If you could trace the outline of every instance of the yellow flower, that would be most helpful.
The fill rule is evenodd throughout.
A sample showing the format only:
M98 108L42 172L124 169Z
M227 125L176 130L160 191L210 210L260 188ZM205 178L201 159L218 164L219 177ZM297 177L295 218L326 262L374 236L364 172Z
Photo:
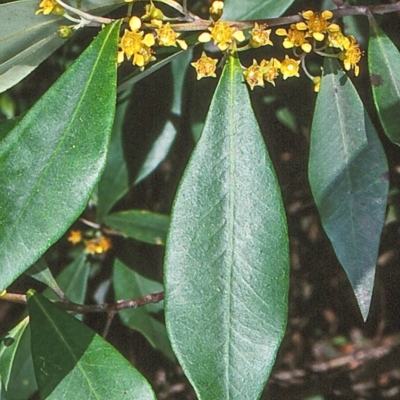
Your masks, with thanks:
M279 36L286 36L283 42L283 47L287 49L295 47L300 47L304 52L309 53L311 52L312 48L311 44L307 42L307 37L311 37L308 33L297 29L296 24L292 24L288 31L282 28L277 29L275 33Z
M215 22L217 20L222 16L224 4L223 1L214 1L211 5L209 9L209 13L211 17Z
M82 241L82 232L79 230L72 230L67 240L73 244L75 245L76 244Z
M321 76L317 76L313 78L314 88L314 92L319 92L321 83Z
M168 22L167 24L163 25L160 26L159 29L156 29L157 37L159 45L164 46L174 46L176 47L178 42L180 47L184 50L186 50L188 46L186 42L183 40L176 39L180 36L180 33L175 32L172 28Z
M285 80L289 77L299 77L299 66L300 62L299 60L295 60L290 58L286 55L284 60L281 63L280 70L283 75L283 79Z
M342 61L343 59L344 67L348 72L352 68L354 68L355 77L359 75L359 66L356 64L361 60L362 53L356 40L353 35L349 35L347 40L343 44L345 50L338 55Z
M210 33L206 32L202 33L198 38L199 42L204 43L211 41L213 39L215 44L222 52L229 48L234 41L235 40L239 42L244 41L245 37L243 31L230 27L226 21L219 20L209 29Z
M249 44L251 47L256 48L263 46L269 45L273 45L272 40L271 42L270 37L271 29L266 29L267 25L266 24L258 25L256 22L254 27L250 33L251 35L250 39Z
M111 241L107 237L101 236L98 238L94 238L86 241L85 244L85 252L92 255L97 254L101 254L107 252L112 246Z
M122 50L118 52L118 63L122 63L125 54L128 60L132 58L132 64L144 69L144 66L155 59L152 55L154 51L150 48L155 44L155 37L150 33L144 35L144 32L139 30L141 26L141 20L137 17L132 17L129 22L130 30L125 29L124 35L122 37L119 46Z
M342 34L341 30L334 32L329 32L328 34L327 43L328 41L328 46L341 49L343 50L344 49L344 45L348 40L348 38Z
M301 22L296 24L296 28L301 31L307 30L313 36L315 40L319 41L323 41L325 37L325 32L332 32L340 30L340 27L336 24L331 24L328 20L332 18L333 14L331 11L327 10L320 13L315 13L310 10L301 13L306 22Z
M51 13L58 15L60 15L64 14L64 9L54 0L42 0L40 4L39 5L39 9L34 13L37 15L41 13L45 15L47 15Z
M162 20L164 19L164 15L162 11L155 6L151 0L150 3L151 4L146 5L145 8L145 14L140 18L143 20L150 20L154 19L158 20ZM124 0L126 1L128 0Z
M190 64L196 69L197 75L197 80L200 80L201 78L208 77L216 77L215 71L216 69L216 65L218 61L217 59L213 59L207 56L205 52L203 52L199 60Z
M253 60L253 64L249 67L245 69L243 73L245 78L251 89L252 90L253 90L255 86L259 86L264 87L263 73L263 69L262 68L257 62L254 58Z
M277 59L273 58L272 57L269 61L265 60L261 60L260 66L262 67L263 73L263 79L268 82L275 86L275 79L278 77L281 64Z

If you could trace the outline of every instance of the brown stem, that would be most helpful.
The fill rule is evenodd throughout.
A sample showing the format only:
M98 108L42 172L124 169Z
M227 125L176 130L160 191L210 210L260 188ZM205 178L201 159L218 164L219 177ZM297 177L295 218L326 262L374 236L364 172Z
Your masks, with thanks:
M121 300L114 303L107 303L86 305L76 304L78 303L59 301L55 302L58 306L65 310L72 311L77 314L93 313L100 312L105 312L109 314L115 313L122 309L143 307L148 304L161 302L164 298L164 292L160 292L147 295L137 299L125 300ZM10 293L6 293L0 297L0 300L8 301L23 304L27 304L26 296L22 294Z

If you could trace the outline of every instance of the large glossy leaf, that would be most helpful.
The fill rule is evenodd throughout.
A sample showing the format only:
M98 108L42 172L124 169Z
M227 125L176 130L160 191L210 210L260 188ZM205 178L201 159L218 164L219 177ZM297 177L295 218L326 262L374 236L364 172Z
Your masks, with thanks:
M164 324L154 318L150 313L159 311L164 308L161 302L157 304L151 304L135 309L125 309L120 311L119 314L123 323L133 329L138 331L143 334L153 347L161 351L168 357L174 361L175 357L172 351ZM113 282L116 301L139 298L149 294L163 291L163 287L160 283L148 279L140 275L126 266L120 260L115 260L113 272Z
M256 0L248 0L244 1L240 0L225 0L224 12L223 13L223 18L229 20L239 20L243 19L247 20L252 19L260 19L271 18L281 16L294 1L295 0L262 0L264 1Z
M43 14L35 15L35 12L38 8L40 1L34 0L22 0L20 1L15 1L0 5L0 14L2 17L2 27L0 33L0 93L13 86L31 72L60 46L66 41L57 37L57 28L61 25L70 25L70 21L66 20L62 16L50 15L44 16ZM99 15L121 4L121 0L85 0L82 4L82 9L95 15Z
M380 28L374 20L370 25L371 33L368 49L368 58L372 92L379 117L386 134L392 142L400 145L400 72L398 67L400 64L400 52L393 43Z
M7 286L43 254L46 249L59 238L83 210L104 166L109 136L112 126L115 106L116 86L116 55L119 24L107 26L89 47L66 73L54 84L17 125L0 143L0 168L2 172L0 180L0 266L2 278L0 291Z
M30 339L29 318L26 317L14 328L7 334L5 339L0 346L0 376L5 388L8 400L15 400L28 399L37 389L30 349Z
M254 114L238 60L232 55L224 70L210 107L204 130L186 169L175 200L167 245L165 267L166 321L173 349L200 399L253 400L259 396L274 363L276 353L285 330L287 307L288 277L288 249L286 221L277 180Z
M337 256L346 272L354 290L363 318L367 318L371 300L380 236L383 227L388 190L387 165L385 155L374 128L352 83L334 59L326 59L324 66L324 73L314 113L311 136L309 168L309 176L312 192L325 230L332 243Z
M32 354L38 386L42 398L58 400L77 400L77 393L81 399L116 399L137 399L146 400L155 398L150 386L141 374L113 347L88 327L50 302L44 297L31 291L28 296L28 307L31 319L31 332Z
M165 244L165 240L169 225L169 216L148 211L142 210L129 210L109 215L105 219L105 223L110 227L126 235L137 240L152 244Z

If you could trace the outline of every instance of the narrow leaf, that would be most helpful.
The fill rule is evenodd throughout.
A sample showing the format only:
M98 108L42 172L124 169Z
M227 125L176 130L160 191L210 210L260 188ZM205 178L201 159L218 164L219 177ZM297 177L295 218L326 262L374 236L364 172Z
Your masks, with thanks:
M374 100L379 117L386 134L392 142L400 146L400 115L399 111L400 107L400 72L398 67L400 64L400 52L393 43L380 28L376 22L372 21L370 25L371 33L368 49L368 57L371 85Z
M277 180L249 99L238 59L231 56L224 70L210 107L203 133L195 149L181 182L175 201L167 244L165 266L166 322L173 349L200 399L253 400L259 397L272 367L286 324L288 281L288 250L286 220Z
M40 258L35 264L26 271L26 274L39 281L46 285L59 296L60 299L63 299L63 293L55 279L46 262L43 258Z
M0 166L2 173L0 180L0 190L3 194L0 199L0 260L2 279L0 290L6 287L43 254L45 250L59 238L83 210L104 166L108 142L114 116L116 89L116 58L119 24L113 24L106 27L74 64L45 94L7 136L0 143Z
M112 214L106 217L104 221L110 227L128 236L137 240L152 244L165 244L166 236L169 225L169 216L142 210L130 210Z
M163 303L151 304L135 309L132 308L121 310L119 314L124 324L133 329L143 334L152 346L159 350L172 360L175 360L167 334L166 329L164 324L154 318L150 312L156 312L163 308ZM148 279L140 275L126 266L120 260L115 260L113 272L113 282L116 301L125 299L134 299L142 297L149 294L163 291L163 287L160 283Z
M76 400L78 392L81 399L88 399L106 400L113 399L137 399L146 400L155 398L151 388L142 375L114 348L88 327L50 302L42 296L31 291L28 297L28 307L31 318L31 328L32 356L41 398L60 400Z
M57 282L64 293L70 301L79 304L83 304L85 300L90 269L90 265L87 259L87 255L83 252L75 258L57 277ZM49 290L45 290L43 294L50 299L59 301L55 293Z
M29 318L25 317L22 321L7 334L0 345L0 376L9 400L15 400L28 399L37 389L30 348L30 339Z
M43 14L35 15L35 11L39 9L39 0L22 0L9 2L5 4L0 4L0 15L3 16L2 21L2 27L0 37L0 93L13 86L35 69L43 61L53 53L56 49L66 42L57 36L57 30L60 25L71 24L68 20L63 17L52 14L44 16ZM95 15L100 15L105 12L114 8L120 4L120 0L85 0L82 4L82 10L87 11Z
M312 192L325 230L332 243L337 256L347 274L356 296L363 318L367 318L372 294L376 262L381 232L383 227L388 189L387 173L388 168L384 152L374 128L352 83L336 60L326 59L322 81L315 108L311 134L309 169L309 176Z
M295 0L265 0L261 1L257 0L247 0L244 2L240 0L226 0L224 8L224 19L229 20L252 19L259 19L276 17L281 16L294 1Z

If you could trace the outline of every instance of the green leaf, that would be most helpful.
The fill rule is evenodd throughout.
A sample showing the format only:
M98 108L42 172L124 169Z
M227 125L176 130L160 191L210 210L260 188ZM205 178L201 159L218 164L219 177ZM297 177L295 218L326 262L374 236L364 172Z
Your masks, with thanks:
M2 277L1 290L5 288L44 253L66 230L84 209L105 163L106 153L114 115L116 91L116 58L119 23L106 27L66 73L54 84L7 136L0 143L0 166L2 173L0 180L0 190L3 194L0 199L0 265Z
M393 43L380 28L375 21L371 21L370 27L371 29L371 35L369 40L368 53L368 57L371 85L374 100L379 117L386 134L392 142L400 146L400 115L399 111L400 107L400 72L398 67L400 64L400 52Z
M83 304L85 300L90 269L90 264L87 259L87 253L82 252L57 276L57 281L62 291L67 297L71 301L78 304ZM46 289L44 293L47 298L54 300L59 301L55 293Z
M80 398L113 400L139 399L144 400L156 398L150 386L141 374L113 347L88 327L50 302L44 297L31 291L28 295L28 307L31 318L31 330L32 352L33 361L41 398L52 399L76 400L78 392Z
M159 350L173 361L175 358L166 331L165 325L154 318L150 313L158 312L163 309L163 302L156 304L150 304L136 309L130 308L119 311L119 314L124 324L133 329L142 333L153 347ZM116 301L126 299L136 299L149 294L163 291L163 287L160 283L148 279L140 275L126 266L121 261L116 260L114 264L113 274L113 282Z
M63 293L49 268L46 262L42 256L32 267L30 267L25 273L38 281L43 283L49 287L52 291L56 293L60 297L56 300L63 299Z
M169 225L169 216L143 210L130 210L112 214L106 217L104 221L106 225L127 236L146 243L155 244L165 244L166 236Z
M4 385L9 400L15 400L28 399L37 389L30 348L30 339L29 318L26 317L6 335L0 346L0 376Z
M244 19L248 20L253 19L260 19L278 17L282 15L290 6L295 0L262 0L264 1L256 0L247 0L244 2L241 0L225 0L224 12L223 13L223 18L227 20L239 20Z
M129 189L129 174L124 155L122 139L124 118L129 107L129 97L123 94L120 98L117 104L116 112L106 164L105 168L98 185L97 195L98 195L96 218L99 223L103 222L104 218L114 205Z
M201 400L216 399L255 399L259 397L273 365L277 351L285 330L287 309L288 279L288 245L286 220L276 176L252 108L238 59L232 56L224 70L211 104L204 130L186 169L175 200L167 243L165 267L166 322L173 350Z
M4 139L8 134L17 124L17 123L22 119L18 117L7 120L0 124L0 141Z
M311 134L309 169L309 178L314 198L325 230L332 243L337 256L346 272L355 293L363 318L367 319L372 293L376 262L381 233L384 221L388 188L387 172L388 168L384 152L373 126L351 81L340 67L337 60L327 58L324 65L324 72L315 108Z
M13 1L0 5L0 14L5 18L2 18L2 27L0 39L0 93L13 86L35 69L38 65L54 52L58 48L66 41L57 36L57 28L61 25L69 25L71 22L61 16L57 16L52 14L44 16L43 14L35 15L35 11L39 8L40 1L36 0L22 0L20 1ZM82 10L96 15L100 15L122 4L120 0L84 0Z

